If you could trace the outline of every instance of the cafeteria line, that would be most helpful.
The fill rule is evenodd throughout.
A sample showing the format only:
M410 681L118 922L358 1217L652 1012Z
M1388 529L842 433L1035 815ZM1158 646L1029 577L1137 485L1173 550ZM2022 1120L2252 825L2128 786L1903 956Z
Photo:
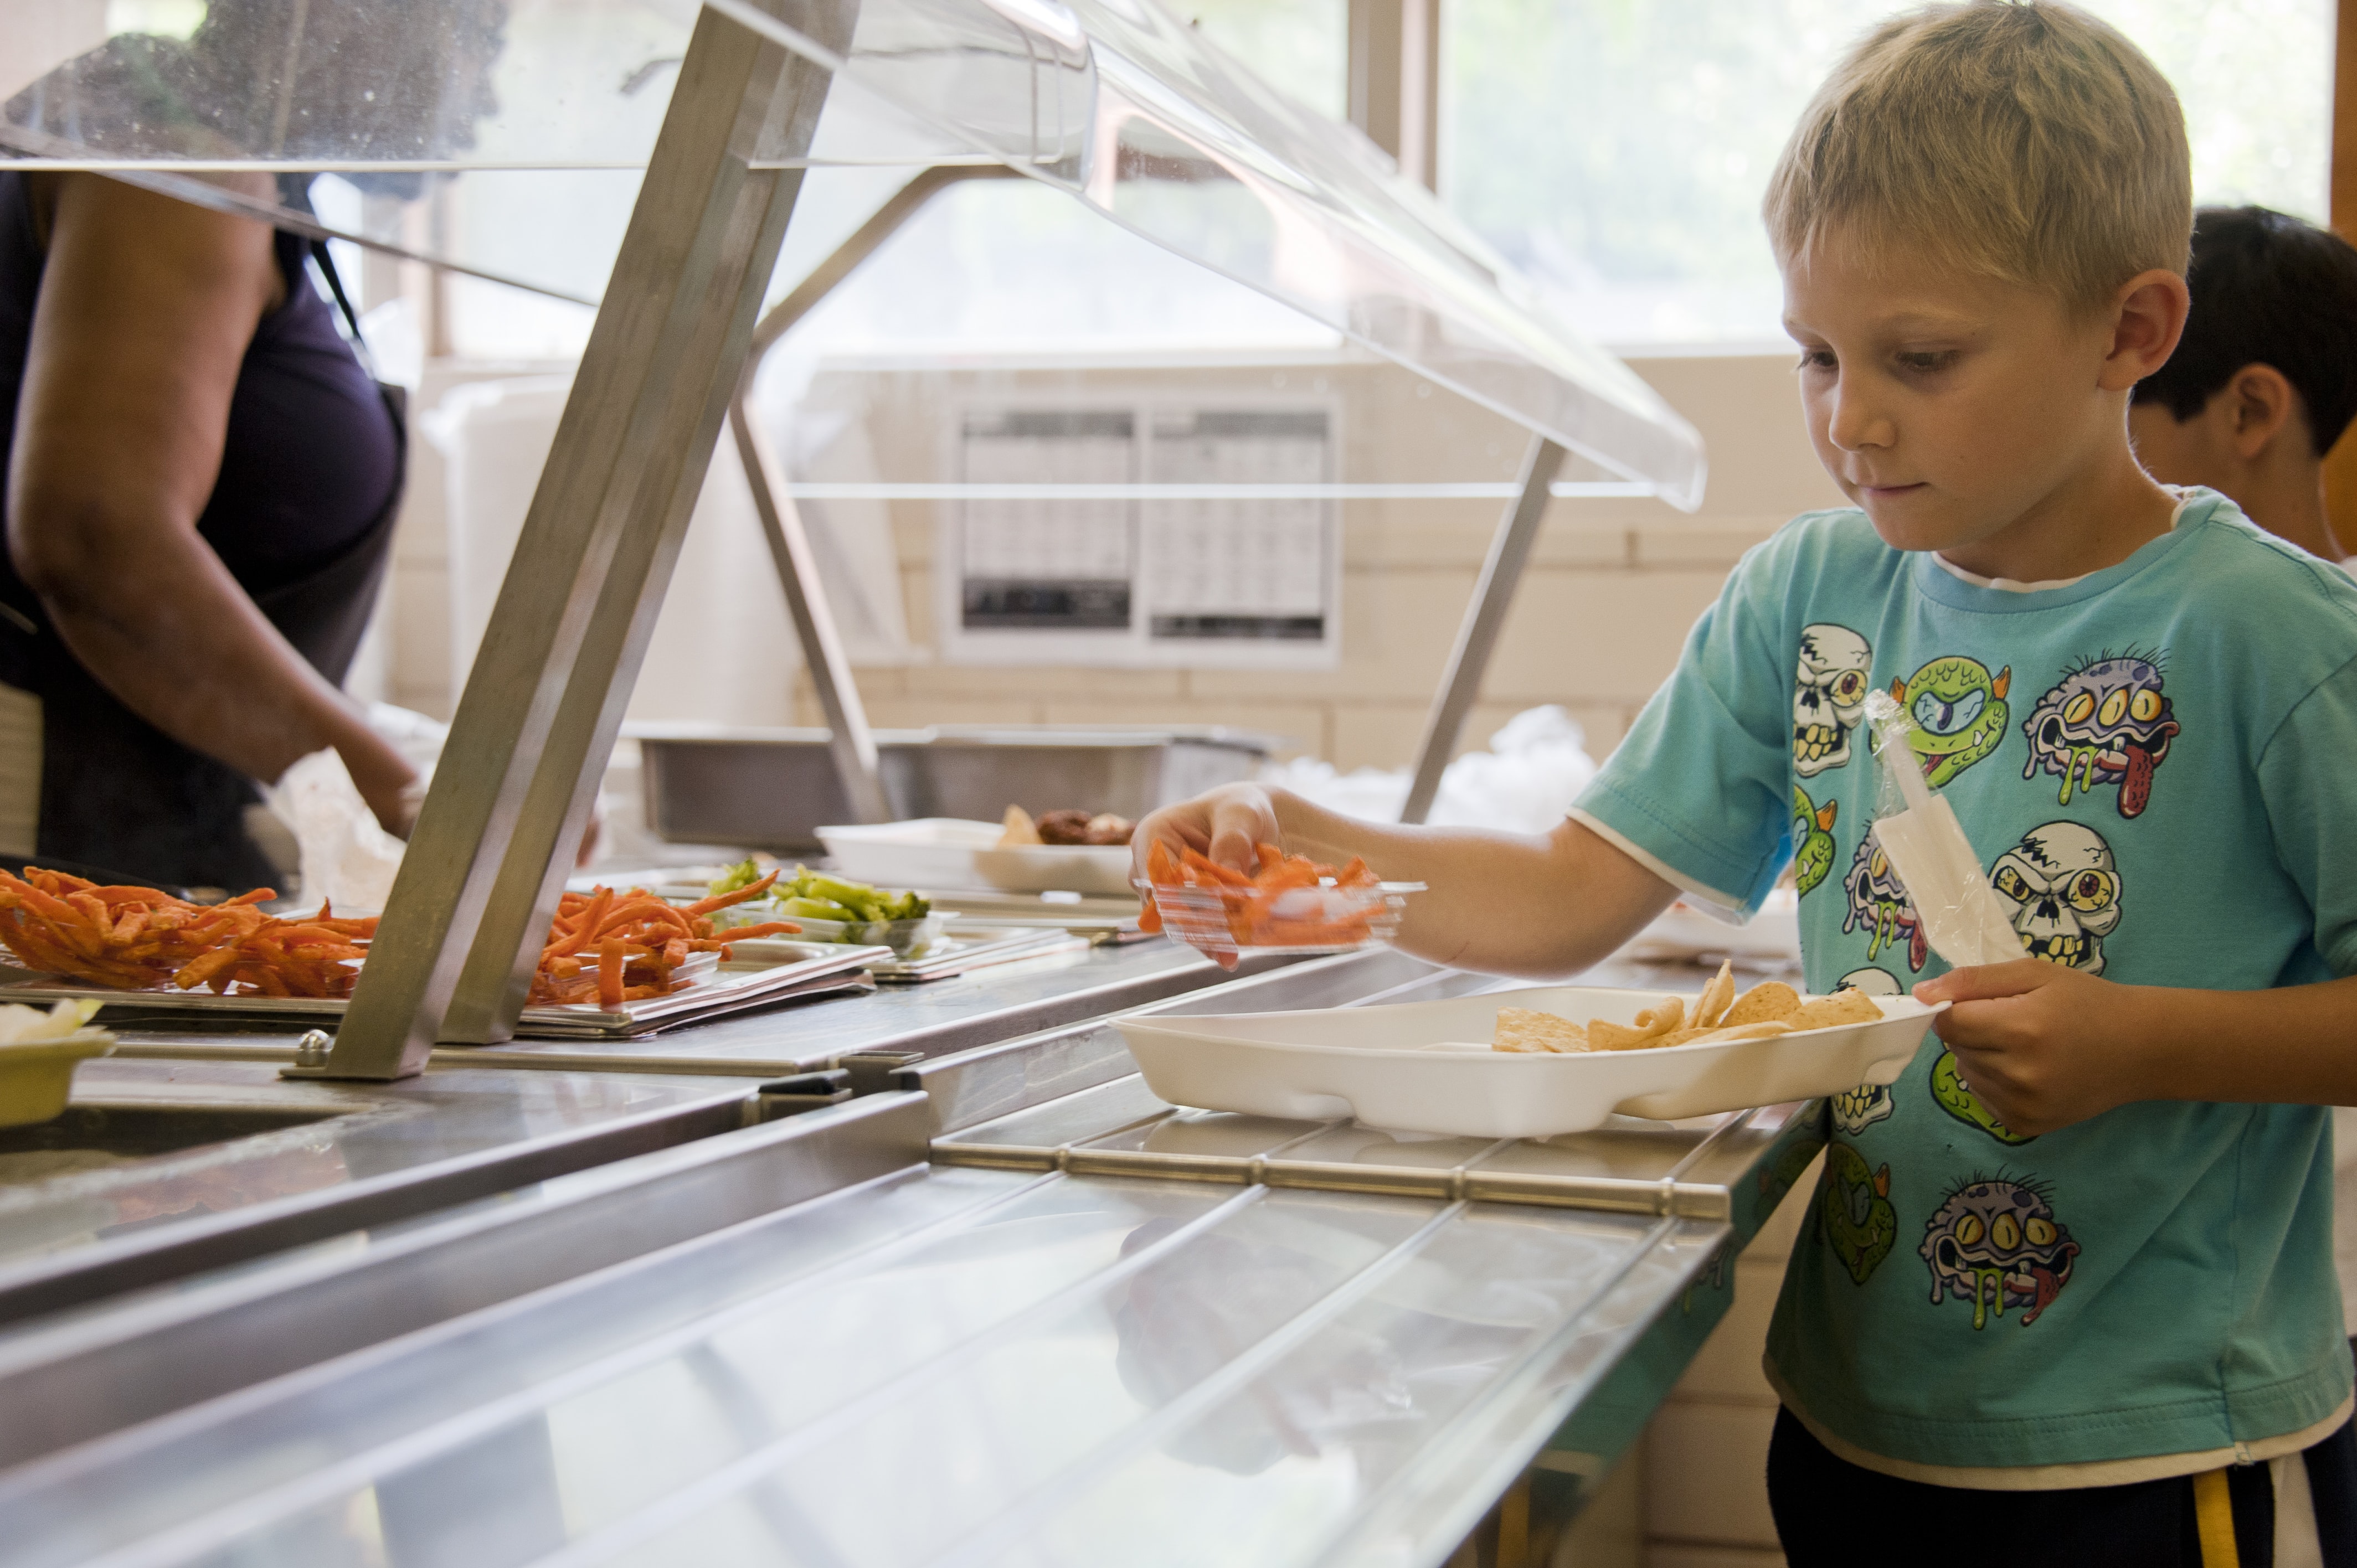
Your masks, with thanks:
M1685 898L1555 992L1394 947L1427 887L1303 838L1234 854L1154 833L1172 807L1255 780L1351 818L1547 832L1595 778L1744 553L1793 514L1841 503L1792 413L1788 356L1603 349L1434 194L1442 7L1399 0L1334 4L1335 113L1241 45L1253 23L1149 0L0 0L0 351L10 362L9 557L0 582L0 1564L1073 1563L1752 1566L1781 1563L1763 1473L1778 1399L1758 1365L1787 1250L1889 1174L1819 1165L1829 1133L1912 1058L1932 1011L1875 969L1804 996L1797 897L1832 875L1832 803L1795 793L1792 872L1742 926ZM1942 875L1939 774L1882 818L1892 858L1924 886ZM1804 645L1798 690L1867 753L1847 648ZM1964 951L1964 917L1892 927L1888 940Z

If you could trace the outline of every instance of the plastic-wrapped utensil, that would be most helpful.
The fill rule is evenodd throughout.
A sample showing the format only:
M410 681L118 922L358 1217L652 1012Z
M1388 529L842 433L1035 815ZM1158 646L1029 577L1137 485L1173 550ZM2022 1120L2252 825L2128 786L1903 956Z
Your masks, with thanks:
M1978 857L1948 801L1930 787L1907 739L1915 725L1904 707L1887 692L1869 693L1864 705L1881 773L1878 817L1872 832L1914 905L1923 937L1932 950L1954 967L2012 961L2025 955L2008 911L1989 885Z

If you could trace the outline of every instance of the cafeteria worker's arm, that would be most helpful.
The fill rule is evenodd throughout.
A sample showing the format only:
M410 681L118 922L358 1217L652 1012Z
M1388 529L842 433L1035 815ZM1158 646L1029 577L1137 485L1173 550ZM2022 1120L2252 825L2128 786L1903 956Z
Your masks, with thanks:
M307 663L264 617L196 530L220 469L232 392L245 352L264 315L285 298L268 226L202 209L93 175L58 175L47 259L30 338L7 493L8 551L76 658L127 706L167 735L260 780L275 780L297 757L333 746L376 816L392 832L407 832L403 793L415 776L400 756L368 728L356 706Z
M1606 958L1669 906L1678 890L1609 841L1576 821L1566 821L1544 835L1377 823L1337 814L1283 789L1238 783L1153 812L1141 822L1132 843L1139 875L1148 846L1158 839L1175 850L1189 846L1239 870L1254 866L1254 844L1267 843L1335 865L1359 855L1384 880L1423 882L1427 890L1410 898L1394 945L1433 962L1528 978L1556 978L1575 973Z

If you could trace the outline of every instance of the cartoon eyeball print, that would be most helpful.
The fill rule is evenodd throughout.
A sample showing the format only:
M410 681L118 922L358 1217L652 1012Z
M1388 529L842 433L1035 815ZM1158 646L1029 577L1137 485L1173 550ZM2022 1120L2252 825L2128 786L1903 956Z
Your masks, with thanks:
M2040 771L2061 778L2059 802L2067 806L2074 795L2107 787L2117 789L2116 810L2123 819L2134 819L2147 806L2155 775L2180 728L2164 688L2159 659L2131 653L2091 660L2070 671L2040 699L2023 725L2031 751L2022 777L2029 779Z
M1994 754L2003 743L2009 712L2006 698L2010 683L2010 666L1995 676L1977 660L1953 655L1932 660L1909 678L1892 682L1892 694L1915 721L1907 741L1931 787L1943 787L1973 765Z
M2026 951L2033 957L2100 975L2105 965L2104 942L2122 919L2122 886L2112 849L2102 836L2077 823L2058 821L2034 829L1991 866L1990 884L2013 908L2013 924Z
M1938 1306L1950 1293L1973 1304L1973 1329L1982 1330L1991 1316L2002 1316L2007 1306L2025 1307L2020 1322L2024 1328L2035 1322L2069 1283L2080 1246L2059 1221L2041 1183L1975 1177L1953 1188L1928 1222L1920 1252L1932 1274L1931 1302Z

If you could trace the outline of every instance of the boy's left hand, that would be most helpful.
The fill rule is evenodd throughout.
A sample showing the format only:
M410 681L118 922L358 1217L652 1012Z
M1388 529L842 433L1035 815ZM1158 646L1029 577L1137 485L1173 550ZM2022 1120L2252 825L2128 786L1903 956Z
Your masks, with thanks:
M1975 1095L2007 1128L2023 1134L2042 1134L2082 1121L2128 1101L2156 1097L2138 1090L2140 1044L2126 1004L2132 989L2040 960L2028 959L1956 971L1915 985L1912 994L1925 1003L1951 1002L1933 1027L1956 1056L1959 1071Z

